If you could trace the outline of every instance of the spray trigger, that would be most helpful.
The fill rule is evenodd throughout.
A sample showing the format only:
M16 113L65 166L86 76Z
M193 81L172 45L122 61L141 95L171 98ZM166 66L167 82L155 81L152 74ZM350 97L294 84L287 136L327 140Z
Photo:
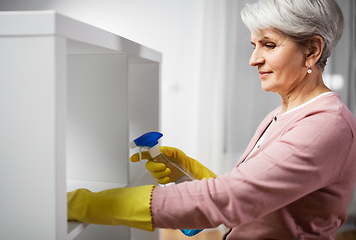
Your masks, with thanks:
M142 158L142 153L141 148L143 147L139 146L138 148L139 158L139 162L141 162Z

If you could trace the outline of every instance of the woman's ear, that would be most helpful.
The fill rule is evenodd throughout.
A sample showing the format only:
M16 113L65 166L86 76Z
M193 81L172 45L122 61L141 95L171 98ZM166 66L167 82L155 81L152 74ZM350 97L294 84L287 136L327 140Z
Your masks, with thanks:
M322 38L318 35L315 35L309 39L307 47L306 66L314 66L320 58L322 54L324 45L324 42Z

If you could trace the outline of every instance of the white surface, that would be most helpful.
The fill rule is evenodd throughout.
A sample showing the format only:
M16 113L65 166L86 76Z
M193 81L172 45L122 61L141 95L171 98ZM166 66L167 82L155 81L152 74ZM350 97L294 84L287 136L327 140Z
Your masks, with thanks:
M70 192L76 190L76 189L85 188L93 192L97 192L102 191L107 189L124 187L128 184L119 183L107 182L91 181L83 180L70 179L66 179L67 187L66 191Z
M89 224L85 223L81 223L76 221L68 221L68 239L73 239L81 233Z
M138 44L127 39L79 21L67 17L53 11L34 11L32 12L0 12L0 36L39 36L56 34L65 38L90 44L118 52L122 52L148 60L159 62L161 61L161 54L151 49Z
M160 126L160 82L155 80L160 78L159 73L160 71L159 64L155 63L144 64L140 63L131 63L129 67L129 111L130 131L129 135L130 141L135 139L144 133L152 131L160 131L161 127ZM130 182L140 173L145 170L145 163L130 163L129 180ZM130 156L136 152L138 148L130 150Z
M211 28L210 24L205 25L202 21L206 6L209 2L202 0L181 0L177 1L155 0L148 1L144 0L106 0L102 1L92 0L79 1L65 0L61 1L55 0L34 0L28 1L2 0L0 9L8 11L29 10L44 10L53 9L62 14L116 34L161 52L164 59L161 68L162 89L161 93L162 105L161 129L164 134L163 144L178 147L183 150L189 156L197 159L197 131L198 123L197 119L198 99L200 81L205 82L200 75L205 70L201 68L202 43L209 40L201 34L205 28ZM180 128L176 126L185 126Z
M56 233L57 219L61 217L61 213L56 216L56 202L58 193L56 189L58 172L57 163L63 155L55 155L58 146L56 140L60 140L56 134L56 130L59 125L56 122L56 104L55 99L56 77L53 73L55 68L55 42L53 37L41 37L33 38L29 37L15 38L0 38L0 54L2 69L0 73L0 120L0 144L1 148L0 155L1 163L0 167L1 185L1 207L2 221L0 225L0 239L34 239L40 236L46 239L54 239ZM27 224L29 223L42 223L40 224Z
M68 56L68 112L67 125L68 129L67 138L68 143L67 148L67 177L72 179L97 181L104 182L116 182L127 183L128 179L128 161L129 157L127 147L129 130L128 113L128 74L127 57L124 55L86 54Z
M69 240L77 235L76 239L107 239L130 239L130 228L123 226L88 226L84 224L74 225L67 222L67 205L66 194L67 188L84 187L97 191L113 187L121 187L127 185L129 169L128 160L129 152L127 144L129 139L129 129L135 131L135 127L131 128L128 113L129 106L128 87L130 63L155 65L152 71L159 71L160 54L123 38L51 12L13 13L0 13L0 63L2 67L0 74L0 156L1 162L0 169L2 198L1 205L2 220L0 226L0 239L44 239ZM155 110L153 115L146 116L138 109L139 116L158 127L158 104L151 108ZM147 80L158 85L159 73L146 75ZM73 129L73 123L67 121L67 108L70 116L77 120L76 125ZM72 180L66 185L66 167ZM146 88L137 88L137 98L142 98L140 92ZM66 154L66 148L71 152L75 148L76 154ZM158 103L158 95L151 98ZM78 129L84 131L77 135ZM73 134L79 138L71 139ZM144 69L140 67L133 71ZM132 59L130 54L135 55Z

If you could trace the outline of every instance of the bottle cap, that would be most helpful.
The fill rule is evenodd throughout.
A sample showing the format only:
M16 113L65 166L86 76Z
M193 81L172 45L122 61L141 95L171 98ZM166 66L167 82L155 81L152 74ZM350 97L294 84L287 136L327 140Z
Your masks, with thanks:
M141 148L147 148L151 156L151 157L155 157L160 154L160 145L159 140L163 135L162 133L156 132L149 132L142 135L129 143L129 147L132 149L136 147L139 147L139 157L141 161Z
M149 132L144 134L132 141L129 145L131 148L138 147L144 147L151 148L158 144L158 140L163 136L163 134L158 132Z

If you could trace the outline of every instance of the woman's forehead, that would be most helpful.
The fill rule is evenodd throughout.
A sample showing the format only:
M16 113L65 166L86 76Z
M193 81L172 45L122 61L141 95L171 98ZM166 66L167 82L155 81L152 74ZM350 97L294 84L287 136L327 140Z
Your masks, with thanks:
M251 33L251 42L256 42L256 41L260 42L269 41L281 41L285 39L286 37L285 35L275 30L271 29L262 29L257 32L253 33Z

